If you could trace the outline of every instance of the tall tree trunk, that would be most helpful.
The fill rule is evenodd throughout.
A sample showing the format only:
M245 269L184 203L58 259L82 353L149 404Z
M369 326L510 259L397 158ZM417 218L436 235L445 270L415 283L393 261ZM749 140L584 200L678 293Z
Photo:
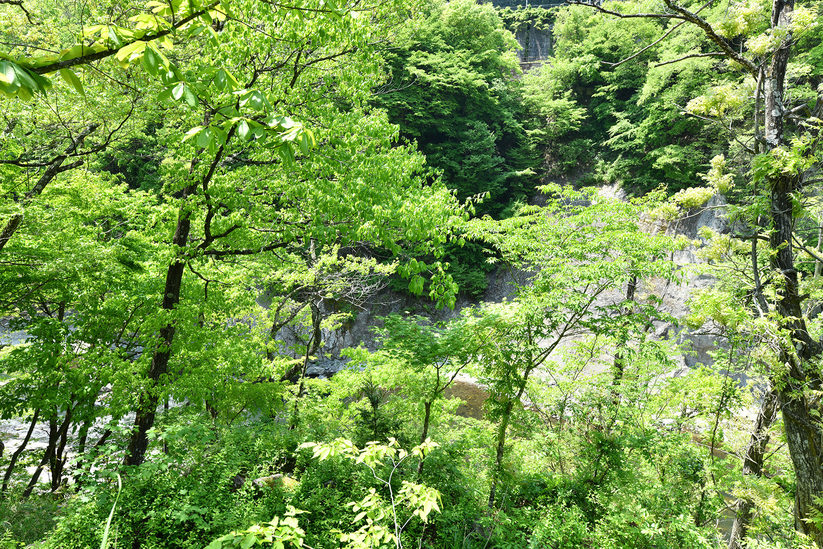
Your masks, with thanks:
M53 492L58 489L63 481L63 473L66 463L66 448L69 438L69 430L71 426L71 420L74 413L74 395L69 396L69 403L66 408L66 413L57 435L57 442L49 464L49 471L51 474L51 491Z
M617 387L622 380L625 368L625 359L624 348L628 341L628 330L625 326L621 326L615 351L612 369L612 382L615 402L620 398L617 392ZM627 285L625 299L627 306L621 308L620 315L624 316L632 314L634 307L634 301L638 280L636 276L632 276Z
M811 339L803 318L798 283L798 274L793 262L793 194L799 189L800 175L779 175L770 181L771 221L771 267L776 274L782 277L776 311L784 320L783 327L790 332L794 348L783 350L779 360L788 366L789 375L777 385L788 445L796 476L795 524L798 529L812 538L818 547L823 548L823 529L818 521L812 520L823 510L816 501L823 496L823 432L819 422L811 412L819 408L819 400L808 394L806 387L813 377L806 370L806 365L820 354L820 345ZM789 29L795 0L773 0L771 23L772 28L785 31L785 35L766 72L764 92L764 140L769 151L785 145L784 118L786 111L784 100L785 77L793 39Z
M290 424L290 428L295 428L299 420L299 402L304 391L306 374L309 358L319 349L322 335L321 328L322 315L319 306L322 301L311 302L312 331L306 346L306 350L300 371L299 381L294 403L293 412Z
M502 474L502 469L508 425L510 421L511 414L516 403L520 402L525 392L528 378L535 365L532 364L525 369L523 376L520 382L518 391L515 396L506 402L501 420L498 429L496 444L496 454L495 463L489 497L488 507L493 509L496 497L496 489ZM529 343L532 343L530 333Z
M65 451L67 445L74 405L73 407L74 395L72 395L69 400L63 423L60 427L57 442L49 464L51 477L51 491L57 490L62 482L66 456Z
M171 322L160 329L158 343L154 351L148 373L148 386L141 391L136 412L134 427L128 448L125 463L129 465L140 465L144 460L148 445L148 432L154 424L160 397L157 391L157 385L161 377L167 373L175 332L175 325ZM176 229L172 241L173 246L178 250L178 256L168 265L161 309L165 311L172 311L179 301L185 264L185 260L181 257L180 251L186 246L191 228L191 213L185 199L197 191L194 183L183 190L183 204L179 212Z
M821 454L821 444L823 437L818 420L809 415L809 411L812 406L819 408L819 402L809 402L806 398L793 395L787 390L781 390L780 397L787 440L796 478L795 511L795 524L797 529L812 538L818 547L823 547L823 531L819 522L814 520L822 511L819 498L823 495L823 461Z
M759 412L754 424L749 443L744 459L742 471L743 475L752 475L758 477L762 475L763 462L769 438L768 431L777 416L777 394L771 390L764 395ZM728 549L745 549L741 544L744 539L751 520L754 504L751 499L743 497L737 500L735 504L735 517L730 534Z

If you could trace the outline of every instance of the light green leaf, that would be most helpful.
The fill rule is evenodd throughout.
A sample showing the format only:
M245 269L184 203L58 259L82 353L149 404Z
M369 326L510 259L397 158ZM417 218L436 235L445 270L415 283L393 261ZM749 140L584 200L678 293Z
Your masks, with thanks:
M245 140L249 138L250 128L248 122L245 120L241 120L238 124L237 129L237 133L240 138Z
M125 68L133 60L140 56L144 51L147 44L143 40L138 40L119 49L115 56L116 60Z
M196 139L196 143L198 147L205 148L209 147L213 140L213 134L212 129L208 128L203 131L198 133Z
M256 536L252 533L248 533L242 540L240 545L241 549L247 549L253 546L257 542Z
M198 135L204 128L203 126L196 126L192 128L185 134L185 135L182 141L184 142Z
M61 69L59 72L62 78L78 92L82 95L85 95L84 89L80 80L74 72L68 69Z
M162 59L159 53L150 44L145 50L142 61L145 68L153 76L158 76L162 63Z
M19 86L19 83L16 84L16 75L13 64L9 61L0 61L0 84L3 84Z
M172 89L172 97L178 101L182 99L186 90L186 86L184 82L178 82Z

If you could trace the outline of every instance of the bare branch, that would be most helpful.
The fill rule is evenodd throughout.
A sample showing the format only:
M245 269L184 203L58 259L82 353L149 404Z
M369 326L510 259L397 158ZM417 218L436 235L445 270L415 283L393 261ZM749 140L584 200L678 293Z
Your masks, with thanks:
M626 14L604 8L600 5L589 1L569 0L565 3L569 5L580 5L593 8L603 13L621 18L646 18L669 19L677 19L687 21L688 19L681 15L666 13L654 13L648 12L633 14Z
M680 5L675 3L671 0L663 0L668 8L680 14L682 18L701 28L710 40L720 47L727 57L735 61L744 67L752 75L756 77L758 73L758 66L744 57L736 50L731 42L717 33L711 24L697 14L688 10Z
M727 55L723 52L710 52L706 53L698 53L688 54L681 57L671 60L658 63L654 65L655 68L667 65L676 63L690 58L713 57Z
M658 39L644 47L635 53L615 63L604 62L604 64L614 67L616 67L637 57L646 51L650 49L672 34L673 32L686 23L686 21L682 21L670 29ZM699 13L704 9L716 1L717 0L710 0L699 8L695 13Z
M735 49L730 41L718 34L708 21L699 16L697 12L692 12L671 0L664 0L666 7L673 12L647 12L632 14L627 14L605 8L593 1L567 0L567 5L581 5L589 7L606 14L621 18L670 19L676 19L694 24L703 30L706 36L720 48L722 54L740 64L753 76L757 75L758 67Z
M637 51L637 52L615 63L605 62L604 60L603 64L613 67L616 67L636 58L656 45L665 39L686 22L687 21L682 21L670 29L658 39Z
M18 7L22 10L26 17L29 23L33 25L35 24L32 19L30 14L23 4L23 0L0 0L0 5L6 4L7 5L13 5Z

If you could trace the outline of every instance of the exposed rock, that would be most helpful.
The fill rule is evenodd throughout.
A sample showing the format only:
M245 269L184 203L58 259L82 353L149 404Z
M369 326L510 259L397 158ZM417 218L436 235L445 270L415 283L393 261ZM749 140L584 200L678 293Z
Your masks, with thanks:
M283 483L283 474L274 474L274 475L262 477L253 480L254 485L260 488L273 488Z

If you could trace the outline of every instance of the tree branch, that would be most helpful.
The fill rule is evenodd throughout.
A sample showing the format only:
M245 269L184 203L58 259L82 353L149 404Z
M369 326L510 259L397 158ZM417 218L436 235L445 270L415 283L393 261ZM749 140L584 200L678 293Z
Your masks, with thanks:
M719 47L724 55L740 64L751 74L756 77L759 68L751 61L742 56L727 39L719 35L709 23L695 12L690 11L671 0L664 0L666 7L675 13L646 12L633 14L627 14L605 8L593 1L567 0L567 5L581 5L589 7L606 14L621 18L671 19L676 19L694 24L703 30L706 36Z
M26 17L26 18L31 25L35 24L32 19L30 14L23 4L23 0L0 0L0 5L12 5L16 6L22 10Z
M646 12L634 14L626 14L604 8L600 5L590 1L572 0L567 0L566 5L580 5L589 7L606 14L615 16L621 18L646 18L669 19L679 19L685 21L689 20L684 17L684 16L676 14Z
M710 52L706 53L694 53L685 55L679 58L671 60L658 63L654 65L655 68L675 63L691 58L710 57L723 56L727 55L723 52Z
M682 21L670 29L658 39L644 47L630 56L615 63L604 62L604 64L614 67L616 67L635 58L656 45L672 34L676 30L687 22L686 21ZM699 8L695 13L699 13L704 9L716 1L717 0L710 0Z
M66 68L86 64L109 57L115 54L123 48L139 40L145 42L149 42L170 34L181 27L211 10L219 4L219 0L211 3L199 10L173 23L171 28L151 34L145 34L129 43L113 48L108 48L102 51L92 53L65 60L59 61L36 67L20 65L33 72L41 75L51 73ZM0 0L0 2L7 3L16 3L18 0Z
M758 73L758 66L751 61L742 56L727 39L719 35L710 24L696 13L690 11L670 0L663 0L668 8L680 14L682 18L694 24L703 30L707 37L713 42L720 47L727 57L735 61L744 67L752 76L756 77Z

